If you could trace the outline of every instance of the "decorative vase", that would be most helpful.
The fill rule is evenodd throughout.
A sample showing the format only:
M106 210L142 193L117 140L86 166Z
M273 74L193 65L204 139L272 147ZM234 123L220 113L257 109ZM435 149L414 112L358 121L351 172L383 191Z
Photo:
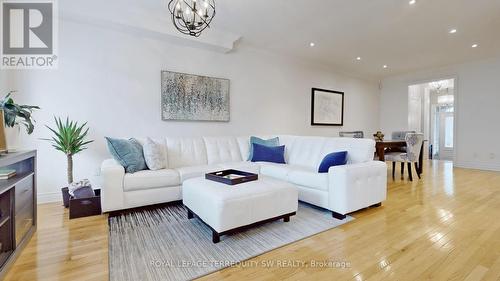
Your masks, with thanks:
M383 141L384 135L381 131L378 131L373 135L375 140L376 141L378 142Z
M13 126L15 127L5 127L5 135L7 144L7 148L9 152L11 152L15 151L20 147L19 140L20 133L21 127L17 124Z

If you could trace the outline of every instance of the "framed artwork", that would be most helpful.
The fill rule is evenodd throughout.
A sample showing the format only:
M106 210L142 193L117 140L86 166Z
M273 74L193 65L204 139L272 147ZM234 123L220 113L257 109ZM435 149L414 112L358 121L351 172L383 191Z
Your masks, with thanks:
M336 126L343 126L344 102L344 92L335 91L316 88L312 88L311 105L311 125Z
M209 121L229 122L230 118L230 97L229 93L230 81L226 79L210 77L167 71L161 71L161 112L162 120Z

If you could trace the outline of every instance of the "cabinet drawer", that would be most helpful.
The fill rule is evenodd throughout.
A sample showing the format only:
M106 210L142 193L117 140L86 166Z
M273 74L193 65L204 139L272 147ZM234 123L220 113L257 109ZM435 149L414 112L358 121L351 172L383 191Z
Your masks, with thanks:
M15 229L16 245L18 245L29 230L33 224L33 217L34 219L33 210L33 205L31 204L27 204L26 206L16 213L15 218Z
M33 205L33 175L30 176L25 178L21 181L16 184L15 189L15 209L16 213L22 209L27 205L29 204Z

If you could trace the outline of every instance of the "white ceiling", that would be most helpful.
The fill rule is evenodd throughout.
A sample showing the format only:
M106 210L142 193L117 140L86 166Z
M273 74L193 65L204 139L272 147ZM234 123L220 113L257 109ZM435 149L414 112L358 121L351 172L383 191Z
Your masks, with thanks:
M342 71L377 79L397 74L488 57L500 54L500 0L417 0L416 5L409 5L409 0L215 0L217 13L212 25L213 30L241 35L244 43L260 48L328 65ZM167 0L153 0L133 1L123 1L111 13L124 19L135 9L147 10L165 15ZM453 27L459 31L454 34L447 33ZM473 43L479 44L479 48L470 48ZM314 42L316 47L309 47L309 42ZM355 60L358 56L362 57L361 61ZM389 65L386 70L382 65Z

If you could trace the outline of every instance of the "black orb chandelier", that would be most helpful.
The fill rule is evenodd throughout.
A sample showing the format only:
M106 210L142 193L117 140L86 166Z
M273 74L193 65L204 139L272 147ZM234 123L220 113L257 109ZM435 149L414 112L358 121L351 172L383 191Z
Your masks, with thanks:
M170 12L172 15L172 20L174 25L181 33L195 37L199 37L202 31L209 27L211 22L215 15L215 0L170 0L168 7Z

